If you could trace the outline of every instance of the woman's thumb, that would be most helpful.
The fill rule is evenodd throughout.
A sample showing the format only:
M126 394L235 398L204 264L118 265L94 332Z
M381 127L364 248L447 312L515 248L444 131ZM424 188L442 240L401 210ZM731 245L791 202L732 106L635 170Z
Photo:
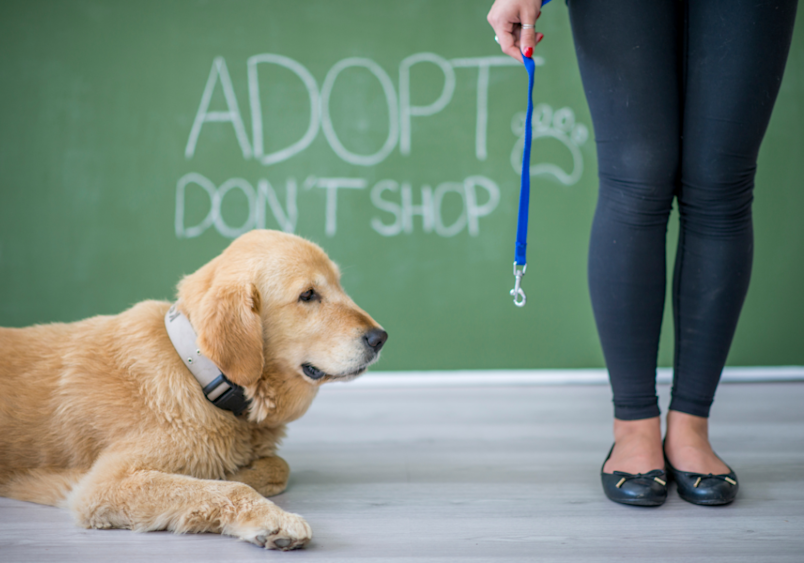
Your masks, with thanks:
M523 27L521 31L520 40L520 48L524 56L530 58L533 54L534 49L537 43L537 33L533 27Z

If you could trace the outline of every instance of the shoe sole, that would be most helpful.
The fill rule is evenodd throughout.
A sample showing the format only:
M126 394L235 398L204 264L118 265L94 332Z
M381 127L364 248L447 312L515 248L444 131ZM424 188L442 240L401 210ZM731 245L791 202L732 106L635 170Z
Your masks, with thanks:
M734 501L734 499L723 501L718 500L702 501L696 499L692 499L683 495L679 494L680 498L685 501L692 504L704 506L720 506L730 504Z
M606 497L610 500L619 504L634 506L638 506L653 507L661 506L665 501L634 500L630 501L613 499L610 497Z

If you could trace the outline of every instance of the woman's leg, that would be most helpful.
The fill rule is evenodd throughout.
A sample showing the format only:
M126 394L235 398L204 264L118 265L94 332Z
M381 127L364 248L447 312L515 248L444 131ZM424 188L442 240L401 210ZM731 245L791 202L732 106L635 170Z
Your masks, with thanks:
M706 421L748 287L752 264L753 238L751 207L757 156L781 82L795 20L796 0L777 0L735 4L727 0L687 2L684 25L686 38L684 80L683 133L681 180L678 196L681 225L673 283L675 334L675 375L668 423L667 450L671 463L678 469L725 474L726 468L710 450L706 429Z
M658 407L655 388L656 363L666 288L666 226L680 174L681 104L682 84L680 79L682 40L679 4L676 0L627 0L616 2L570 0L569 7L574 39L583 82L594 123L600 183L598 202L591 234L588 271L590 292L597 325L613 391L615 418L615 447L604 471L646 472L663 466Z

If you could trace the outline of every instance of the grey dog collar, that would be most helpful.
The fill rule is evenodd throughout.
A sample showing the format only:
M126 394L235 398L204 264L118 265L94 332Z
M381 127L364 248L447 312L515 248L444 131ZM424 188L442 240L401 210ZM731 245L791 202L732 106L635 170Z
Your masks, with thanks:
M231 411L236 415L240 415L249 405L250 401L246 399L243 388L231 382L211 360L201 354L200 350L197 346L197 336L188 318L173 304L165 316L165 324L168 334L173 345L185 365L202 387L203 392L207 399L219 408Z

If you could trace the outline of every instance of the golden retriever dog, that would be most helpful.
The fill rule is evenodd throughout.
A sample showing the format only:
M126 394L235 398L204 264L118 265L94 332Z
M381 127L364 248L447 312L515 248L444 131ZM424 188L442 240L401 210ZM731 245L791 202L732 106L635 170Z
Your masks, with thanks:
M388 334L341 289L338 269L318 246L295 235L262 230L241 235L219 256L179 282L177 304L147 300L118 315L94 317L74 323L0 329L0 496L69 508L80 525L89 528L128 528L139 531L217 532L269 548L287 550L302 547L311 540L311 529L301 516L284 511L265 498L285 490L290 468L275 452L287 423L304 415L322 383L356 377L377 359Z

